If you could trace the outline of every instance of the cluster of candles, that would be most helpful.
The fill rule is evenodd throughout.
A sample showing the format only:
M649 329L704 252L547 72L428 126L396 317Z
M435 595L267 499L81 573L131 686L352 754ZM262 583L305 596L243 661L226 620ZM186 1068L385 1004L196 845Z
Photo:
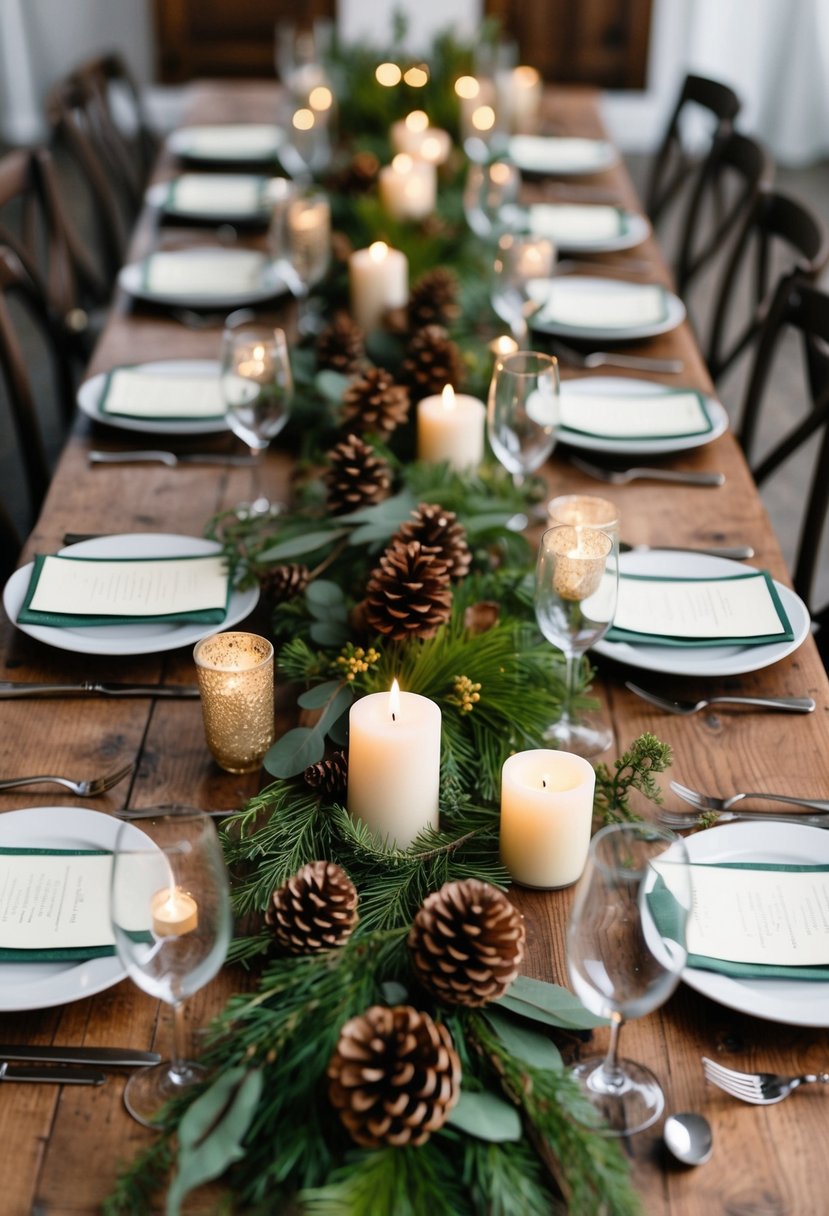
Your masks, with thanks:
M438 828L441 727L441 710L431 699L398 689L396 680L389 692L371 694L356 701L350 710L347 808L352 817L363 822L379 839L405 850L422 830ZM590 763L580 757L563 752L541 749L512 754L503 765L500 810L501 858L516 883L549 890L576 882L585 864L590 837L595 775Z

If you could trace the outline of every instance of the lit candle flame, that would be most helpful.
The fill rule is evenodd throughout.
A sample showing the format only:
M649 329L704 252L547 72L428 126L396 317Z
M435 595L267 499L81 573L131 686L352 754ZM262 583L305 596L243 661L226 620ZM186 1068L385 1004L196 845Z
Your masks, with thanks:
M446 384L442 391L442 405L445 410L454 410L456 405L455 394L454 387L450 384Z
M372 260L377 263L383 262L388 255L389 248L386 242L378 241L372 243L369 247L369 255Z
M427 112L420 110L410 112L405 119L405 125L412 133L422 133L428 128L429 120Z
M466 99L472 99L479 95L480 89L480 84L476 78L467 75L459 77L456 81L454 86L456 94L460 97Z
M428 71L425 65L411 66L403 75L404 82L411 87L416 88L424 87L428 83L429 77Z
M392 721L395 722L400 710L400 690L396 677L393 681L389 694L389 711Z
M489 131L494 127L495 121L495 110L490 106L486 105L482 105L475 110L472 115L471 121L474 128L479 131Z
M310 93L309 98L309 102L312 109L323 112L331 108L333 101L333 96L331 91L328 87L320 85L313 88Z
M305 108L301 108L295 112L292 119L292 123L295 129L305 131L312 129L315 124L315 117L312 110Z
M396 63L386 62L378 65L375 71L375 77L378 83L385 87L393 87L400 83L402 76L402 72L400 68Z
M412 157L405 153L399 153L392 159L392 167L395 173L403 175L410 173L414 163Z

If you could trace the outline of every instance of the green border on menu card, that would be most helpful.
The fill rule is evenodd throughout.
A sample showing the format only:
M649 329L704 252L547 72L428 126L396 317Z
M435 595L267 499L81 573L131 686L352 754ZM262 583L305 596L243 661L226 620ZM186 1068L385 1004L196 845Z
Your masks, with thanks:
M653 394L654 398L683 394L694 395L698 400L705 423L700 429L680 433L674 432L665 435L654 432L630 433L611 436L599 431L583 429L562 424L560 431L606 439L621 442L627 442L631 440L678 440L708 433L713 430L713 422L708 411L706 397L701 391L693 389L669 389ZM619 407L623 408L626 395L619 394ZM572 394L572 400L577 402L579 394Z

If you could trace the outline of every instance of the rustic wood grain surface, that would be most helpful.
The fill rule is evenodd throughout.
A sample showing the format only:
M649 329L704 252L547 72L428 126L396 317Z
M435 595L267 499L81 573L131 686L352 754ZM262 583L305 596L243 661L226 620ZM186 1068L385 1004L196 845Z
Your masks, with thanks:
M766 1109L742 1105L704 1084L699 1057L705 1053L738 1067L798 1072L827 1068L829 1033L780 1025L722 1007L682 986L662 1010L624 1028L622 1052L653 1067L666 1088L668 1109L705 1112L714 1127L714 1159L696 1172L667 1164L659 1145L660 1126L633 1138L627 1146L645 1212L667 1216L813 1216L827 1210L829 1159L824 1151L828 1097L817 1089ZM0 701L0 773L64 772L79 776L102 772L130 758L139 761L134 778L94 801L97 812L179 801L211 809L240 805L257 788L257 778L226 775L213 766L205 745L198 701ZM829 683L810 639L794 655L763 671L716 681L640 676L650 686L685 696L710 691L812 695L819 707L809 718L727 711L684 719L662 715L627 692L622 681L639 673L601 661L597 689L620 749L644 730L652 730L675 749L674 776L692 786L724 790L763 786L826 797L829 784ZM98 1211L120 1167L151 1135L129 1119L121 1104L123 1078L113 1074L100 1090L0 1084L0 1131L4 1164L0 1210L7 1215L77 1216ZM250 470L150 466L87 467L89 446L129 446L132 437L78 419L24 557L57 548L65 532L172 532L200 535L211 512L250 495ZM719 489L687 489L644 482L606 489L621 509L625 539L656 544L753 544L758 564L789 584L778 546L737 444L729 433L712 444L669 461L676 468L722 470L728 481ZM125 1045L168 1050L168 1012L126 980L102 994L61 1007L0 1015L0 1041ZM17 631L3 616L0 635L4 679L65 681L91 678L190 683L195 675L189 650L133 659L79 656L49 648ZM218 356L219 329L199 333L120 298L116 301L89 373L144 359ZM564 933L572 892L532 893L515 889L512 895L527 918L530 974L566 984ZM199 121L266 120L275 112L273 85L223 82L192 88L188 117ZM598 94L573 88L549 93L549 118L568 133L601 134ZM638 353L679 356L686 362L682 383L711 389L693 334L686 326L634 346ZM252 983L241 970L227 969L187 1006L193 1026L202 1028L230 993ZM599 490L556 453L547 470L551 493ZM274 450L268 457L264 488L273 498L288 492L288 457ZM622 165L588 181L610 188L627 206L640 206ZM65 803L54 792L0 794L0 811ZM160 239L154 217L147 213L136 228L131 257L144 253ZM657 244L651 238L634 253L655 263L661 282L671 283ZM216 1211L215 1192L196 1195L190 1211ZM170 229L164 243L193 238L192 232ZM157 175L170 176L174 164L162 154ZM599 1032L589 1050L605 1045Z

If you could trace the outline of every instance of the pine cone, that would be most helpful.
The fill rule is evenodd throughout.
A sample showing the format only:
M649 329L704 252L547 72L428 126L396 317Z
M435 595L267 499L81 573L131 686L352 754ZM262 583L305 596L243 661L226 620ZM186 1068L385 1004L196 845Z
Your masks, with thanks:
M334 193L355 195L367 193L374 186L380 167L380 162L376 154L366 151L358 151L349 161L333 178L330 187Z
M430 325L447 325L458 313L457 297L458 293L458 281L454 272L444 267L437 267L421 276L411 290L407 311L410 330L416 331Z
M303 774L303 778L306 785L333 801L340 802L344 801L347 788L347 776L348 766L346 753L340 750L319 762L306 768Z
M381 557L379 566L373 571L367 583L364 616L369 629L395 640L413 637L427 638L433 636L439 627L448 620L451 613L452 600L447 563L415 541L390 546Z
M346 514L363 506L372 505L383 500L388 496L392 481L391 470L385 461L377 455L372 447L355 434L351 434L339 443L328 453L329 467L326 477L328 507L332 514Z
M365 360L365 347L363 331L353 320L347 312L341 311L334 316L332 322L317 336L316 347L317 360L319 369L330 369L348 376L357 373Z
M411 1006L372 1006L362 1015L350 1019L343 1027L337 1046L328 1066L329 1096L351 1138L359 1145L370 1148L423 1144L433 1132L442 1127L460 1095L461 1064L447 1028Z
M424 548L432 552L447 564L449 577L456 580L465 577L471 567L472 555L468 545L465 529L457 521L456 515L433 504L421 503L412 514L412 519L401 526L391 543L407 543L413 540L419 541Z
M491 885L476 879L467 879L448 883L427 897L414 919L408 940L413 966L422 984L447 1004L480 1007L503 995L517 974L524 954L525 934L523 918L504 893Z
M448 383L457 389L463 380L463 366L460 351L442 326L429 325L414 334L400 368L400 379L410 387L412 400L416 402L429 395L439 394Z
M306 565L294 563L286 563L263 571L258 577L263 594L274 603L287 602L303 593L309 582L310 572Z
M374 433L385 439L399 426L407 421L410 405L409 391L406 387L395 383L390 373L381 368L372 368L350 384L343 397L343 421L346 428L356 434Z
M350 936L357 924L357 891L346 872L333 862L317 861L307 864L274 893L264 920L272 929L275 942L287 952L293 954L308 954L325 951L343 945Z

